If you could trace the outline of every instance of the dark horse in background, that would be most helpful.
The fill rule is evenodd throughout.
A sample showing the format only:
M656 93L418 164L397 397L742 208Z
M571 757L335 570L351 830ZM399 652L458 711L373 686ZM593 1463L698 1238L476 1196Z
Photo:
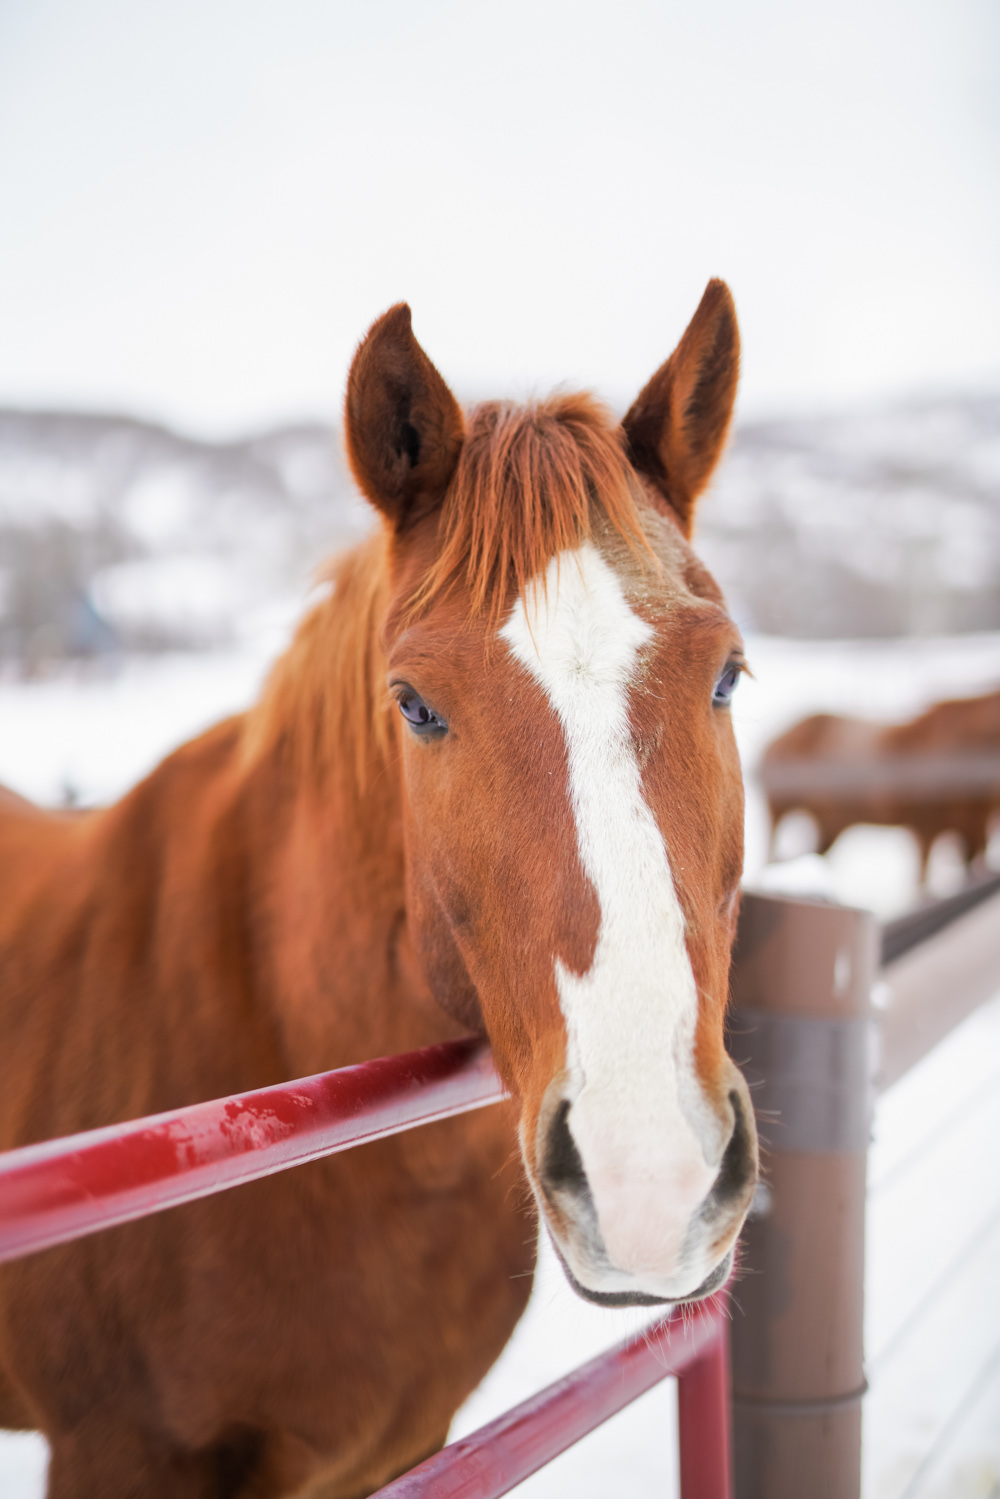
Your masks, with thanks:
M713 281L678 347L619 424L586 395L463 411L412 334L409 308L398 305L376 322L356 354L346 393L346 438L352 469L381 522L370 539L335 563L330 595L307 616L256 706L180 749L114 807L75 816L49 814L11 796L0 806L0 1147L21 1145L476 1032L488 1037L512 1102L384 1141L6 1266L0 1274L0 1423L42 1429L51 1444L49 1499L363 1496L443 1443L453 1414L499 1354L529 1297L539 1213L578 1292L609 1306L685 1301L724 1283L756 1178L756 1139L747 1088L723 1048L724 1015L742 861L743 791L728 705L742 666L741 641L715 584L689 547L694 506L723 447L737 382L738 334L729 290Z
M772 823L772 843L781 819L792 811L804 811L812 817L818 830L818 852L824 855L843 831L857 823L908 827L917 839L924 879L932 846L941 834L954 832L960 837L967 866L985 858L992 823L1000 816L1000 690L978 697L941 701L910 721L885 726L861 719L821 713L804 719L769 744L761 761L761 780L767 796Z

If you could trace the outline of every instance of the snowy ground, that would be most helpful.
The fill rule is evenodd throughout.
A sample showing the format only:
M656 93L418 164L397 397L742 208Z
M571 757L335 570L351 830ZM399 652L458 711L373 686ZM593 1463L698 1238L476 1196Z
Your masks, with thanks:
M867 1341L873 1388L866 1407L866 1499L980 1499L1000 1495L1000 1296L995 1268L1000 1259L1000 1180L992 1145L1000 1130L1000 997L971 1019L880 1102L871 1162ZM895 830L857 829L845 835L825 861L805 856L765 870L767 840L765 811L751 779L759 751L774 734L806 712L829 708L889 719L910 714L938 697L985 690L1000 683L1000 634L937 640L845 643L752 638L747 647L755 678L740 685L736 725L748 773L747 874L752 883L828 893L887 915L906 907L915 893L916 855L908 836ZM113 675L64 675L28 684L0 681L0 781L44 802L105 800L118 794L176 744L253 697L288 624L280 612L260 620L240 648L225 653L127 660ZM613 1313L584 1305L569 1292L545 1250L531 1306L502 1359L456 1419L455 1432L467 1432L622 1336L633 1335L645 1320L637 1311ZM676 1406L673 1382L668 1380L523 1487L525 1495L587 1499L615 1492L664 1496L676 1493ZM40 1499L46 1451L36 1436L0 1436L0 1492L4 1499ZM943 890L955 874L943 850L934 875Z

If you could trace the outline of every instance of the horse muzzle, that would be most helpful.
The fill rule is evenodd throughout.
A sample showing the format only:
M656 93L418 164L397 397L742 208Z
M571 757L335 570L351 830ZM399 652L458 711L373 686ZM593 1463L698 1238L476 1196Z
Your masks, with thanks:
M732 1085L717 1115L724 1120L724 1145L714 1165L707 1161L690 1132L678 1140L679 1131L641 1132L634 1139L616 1140L613 1124L604 1138L591 1120L574 1131L575 1112L583 1118L586 1100L555 1095L543 1108L538 1135L536 1182L550 1234L571 1285L583 1298L608 1306L643 1305L700 1299L719 1289L731 1272L735 1242L750 1204L758 1172L757 1143L750 1100L743 1080L733 1067Z

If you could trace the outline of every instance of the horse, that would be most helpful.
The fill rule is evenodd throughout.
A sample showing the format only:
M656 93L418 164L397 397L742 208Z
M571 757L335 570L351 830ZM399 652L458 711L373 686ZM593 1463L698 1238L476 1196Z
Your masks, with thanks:
M351 470L378 517L371 536L331 565L328 591L305 617L254 706L179 749L114 806L62 816L10 799L0 808L0 949L2 959L0 1146L9 1148L472 1033L487 1037L510 1103L391 1138L5 1266L0 1277L0 1423L43 1430L51 1446L48 1499L234 1499L366 1495L443 1444L454 1412L498 1357L528 1298L541 1219L578 1294L606 1306L686 1303L724 1284L757 1176L756 1136L747 1086L724 1050L724 1017L742 863L743 789L728 705L744 664L739 634L690 543L694 507L724 446L736 388L739 340L731 293L713 280L678 345L620 423L585 393L462 409L415 337L406 303L379 317L357 349L348 378L343 429Z
M824 855L843 831L858 823L907 827L919 844L921 879L926 880L930 850L941 833L955 832L961 839L966 867L985 859L992 823L1000 811L1000 690L979 696L938 702L919 715L903 723L884 725L861 719L822 713L805 718L769 744L761 761L761 781L766 791L772 826L772 851L780 820L791 811L804 811L812 817L818 830L818 852Z

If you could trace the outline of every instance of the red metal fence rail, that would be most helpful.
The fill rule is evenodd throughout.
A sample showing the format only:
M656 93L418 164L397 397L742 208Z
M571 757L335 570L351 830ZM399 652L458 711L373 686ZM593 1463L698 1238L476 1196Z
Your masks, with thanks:
M636 1336L584 1365L469 1436L451 1445L383 1488L372 1499L498 1499L667 1376L678 1376L681 1491L684 1499L719 1499L729 1493L727 1308L719 1297L692 1310L677 1311Z
M410 1128L498 1102L505 1092L484 1044L470 1037L43 1143L0 1154L0 1263Z

